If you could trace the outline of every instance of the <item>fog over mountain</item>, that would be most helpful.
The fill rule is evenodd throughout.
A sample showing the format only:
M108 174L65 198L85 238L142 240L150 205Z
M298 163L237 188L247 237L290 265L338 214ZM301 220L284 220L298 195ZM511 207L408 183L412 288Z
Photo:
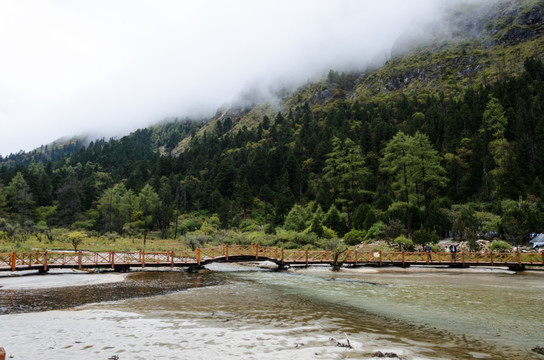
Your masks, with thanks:
M475 1L396 0L370 1L284 0L268 1L168 1L104 1L41 1L21 0L1 2L0 7L0 42L4 51L0 61L0 154L5 155L22 149L27 151L66 135L89 133L106 137L126 133L139 127L145 127L166 117L208 116L249 88L256 88L265 94L271 87L299 85L332 69L340 70L363 69L371 64L383 62L400 36L423 34L429 23L439 24L445 9Z

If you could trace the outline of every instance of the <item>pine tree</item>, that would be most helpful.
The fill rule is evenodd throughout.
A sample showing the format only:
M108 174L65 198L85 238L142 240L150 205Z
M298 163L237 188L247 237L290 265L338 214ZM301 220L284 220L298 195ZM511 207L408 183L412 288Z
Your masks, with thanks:
M335 136L332 140L333 150L327 156L326 165L324 168L324 179L328 181L333 187L335 202L339 204L347 213L348 227L352 227L351 221L354 211L361 202L362 197L365 192L363 188L363 180L369 174L366 168L363 154L359 146L347 137L343 142Z

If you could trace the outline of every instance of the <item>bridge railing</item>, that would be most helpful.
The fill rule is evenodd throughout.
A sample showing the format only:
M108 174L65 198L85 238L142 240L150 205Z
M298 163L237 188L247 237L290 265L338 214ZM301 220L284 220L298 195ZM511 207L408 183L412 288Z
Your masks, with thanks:
M156 266L168 266L197 264L222 258L229 262L229 257L248 257L256 260L266 258L283 263L296 263L300 264L319 263L330 263L335 259L333 252L326 250L285 249L273 247L264 247L257 245L224 245L208 248L173 252L169 251L163 252L120 252L52 251L21 253L0 253L0 270L19 270L27 268L42 268L47 271L49 267L87 267L98 266L102 267L129 266L142 266L152 264ZM461 263L465 265L534 265L544 265L544 253L527 253L459 252L454 254L447 252L428 253L424 252L389 252L377 251L363 252L352 249L339 254L337 260L344 263L357 265L366 263L379 265L386 264L442 264Z

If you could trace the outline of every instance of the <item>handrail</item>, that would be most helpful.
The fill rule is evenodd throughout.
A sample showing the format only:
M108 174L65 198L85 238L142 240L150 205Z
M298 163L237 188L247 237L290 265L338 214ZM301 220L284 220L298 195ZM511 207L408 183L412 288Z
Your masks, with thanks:
M255 245L225 245L206 248L197 248L193 251L129 252L49 251L0 253L0 271L12 271L36 268L46 271L50 268L70 268L132 266L167 266L171 267L178 266L200 265L218 260L225 261L235 261L250 258L257 260L262 259L269 259L280 264L303 264L330 263L335 259L330 250L316 250L288 249ZM500 266L544 266L544 253L496 253L488 251L482 252L461 252L454 254L447 252L420 252L394 251L390 252L378 251L365 252L355 249L351 249L342 253L336 260L346 264L358 266L363 264L384 265L400 265L404 266L408 264L421 265L449 265L454 264L466 266L477 265Z

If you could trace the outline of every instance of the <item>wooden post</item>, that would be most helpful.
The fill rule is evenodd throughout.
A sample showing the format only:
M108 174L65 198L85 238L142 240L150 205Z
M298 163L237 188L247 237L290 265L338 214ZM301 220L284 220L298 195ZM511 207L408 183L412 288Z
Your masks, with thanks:
M110 257L111 269L114 269L114 251L111 251L110 249Z
M225 247L225 252L226 260L228 263L229 257L229 253L228 244L226 244Z
M493 254L491 251L490 256L490 260L491 266L495 265L493 263Z
M141 258L142 268L145 268L145 250L141 252Z
M326 253L326 261L329 261L329 251L327 248ZM543 258L543 264L544 262L544 256Z
M357 266L358 262L358 256L357 258L358 253L357 250L354 250L355 258L355 266Z
M544 266L544 252L540 253L542 254L542 263Z
M174 252L172 252L174 251L170 252L170 258L171 266L173 269L174 265Z
M430 256L429 251L425 251L426 255L426 262L427 266L429 264Z
M0 360L5 360L6 358L6 353L4 348L2 347L0 347Z
M521 265L521 256L519 250L519 246L518 248L517 256L518 264L519 265Z
M201 257L200 252L200 248L197 248L196 251L196 257L197 265L200 266L201 260L200 255Z
M379 264L381 268L382 265L382 252L383 251L379 250Z
M308 249L306 249L305 256L306 267L308 267Z
M405 265L405 252L406 251L402 250L402 264L404 268Z
M284 248L282 248L281 251L281 263L283 266L284 262ZM544 252L543 254L543 264L544 262Z
M461 254L462 256L462 263L464 267L465 265L465 253L463 250Z
M258 260L259 250L259 246L257 243L255 246L255 259Z
M44 271L48 271L48 253L46 250L44 253Z
M11 265L12 271L15 271L16 265L16 252L13 252L12 254Z

